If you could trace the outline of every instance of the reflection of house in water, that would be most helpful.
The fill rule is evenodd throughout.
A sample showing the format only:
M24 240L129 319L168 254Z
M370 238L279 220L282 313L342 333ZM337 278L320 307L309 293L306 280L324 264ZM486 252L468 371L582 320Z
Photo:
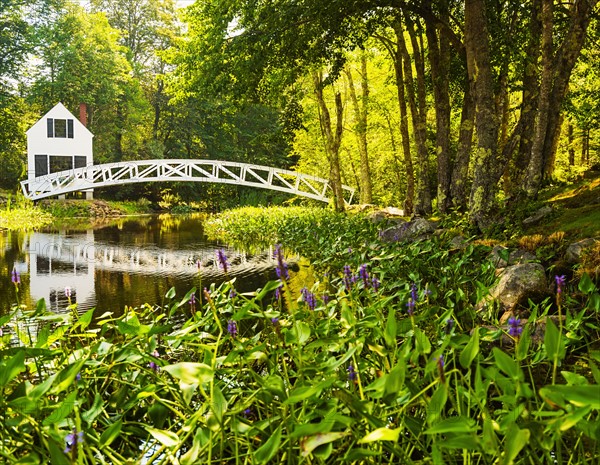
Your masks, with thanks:
M95 298L94 275L95 271L94 252L94 232L90 230L85 233L73 235L65 235L38 233L32 233L27 239L26 247L30 255L30 289L31 297L36 300L44 297L48 309L54 311L64 310L70 303L65 293L65 288L71 288L71 302L90 307L95 305Z

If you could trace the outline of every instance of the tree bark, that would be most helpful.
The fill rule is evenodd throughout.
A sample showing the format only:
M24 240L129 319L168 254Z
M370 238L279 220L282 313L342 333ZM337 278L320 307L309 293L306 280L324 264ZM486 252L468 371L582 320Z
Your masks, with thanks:
M449 78L450 52L449 39L443 28L438 32L434 22L426 20L426 33L429 52L428 57L432 75L435 104L436 126L437 182L437 207L441 214L447 213L452 205L451 192L451 165L450 142L450 117ZM449 13L447 0L442 0L438 6L440 10L440 21L449 22Z
M369 88L367 73L367 62L365 54L361 53L361 98L359 102L354 84L351 69L346 69L346 75L348 80L350 97L353 104L356 120L355 129L361 162L360 167L360 184L361 188L360 197L361 204L368 204L372 203L372 186L368 153L367 133L368 123L368 110Z
M339 153L343 131L343 108L341 95L338 91L335 95L336 125L332 129L330 113L324 98L323 91L323 80L321 74L314 72L313 76L314 90L320 110L319 115L321 131L325 141L325 150L328 158L330 170L330 180L334 195L335 210L341 212L345 210L345 205L342 186Z
M567 122L567 128L568 150L568 160L569 166L575 166L575 160L574 137L574 131L572 122L569 119Z
M472 85L467 76L465 86L457 152L452 174L451 187L451 196L454 208L464 212L467 208L468 174L473 136L475 111L475 103L473 99Z
M402 28L400 23L396 23L395 26L400 52L402 56L404 84L412 117L413 130L417 149L417 153L418 167L416 179L416 188L413 215L420 216L431 213L431 199L429 191L427 179L428 171L427 167L428 163L428 156L426 144L426 123L422 114L419 109L425 103L424 98L424 82L422 82L423 99L419 98L419 107L417 107L417 97L414 87L414 81L412 69L412 63L406 45ZM419 49L417 43L417 49L413 49L414 51L415 61L419 60ZM417 66L417 73L420 73L419 69L421 62ZM421 89L417 90L420 94Z
M527 172L527 192L529 196L535 197L543 182L545 173L549 173L549 167L554 157L553 152L556 146L555 142L560 124L560 109L568 88L568 84L572 70L578 58L584 43L592 12L599 0L576 0L571 4L569 28L557 53L553 56L552 30L553 26L552 9L553 4L552 0L542 0L542 79L538 111L538 117L531 157Z
M473 80L475 89L476 117L476 126L478 143L475 155L474 175L469 202L469 212L471 221L481 229L485 229L491 225L496 205L497 182L499 178L500 166L501 161L497 151L498 129L494 98L494 85L489 51L487 23L484 0L465 0L465 44L469 77Z

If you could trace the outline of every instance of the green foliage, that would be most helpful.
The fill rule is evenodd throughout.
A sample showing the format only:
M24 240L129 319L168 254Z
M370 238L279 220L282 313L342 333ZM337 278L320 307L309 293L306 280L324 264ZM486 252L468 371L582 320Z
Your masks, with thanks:
M19 194L14 203L10 197L4 209L0 211L0 229L13 230L27 230L38 229L48 225L52 222L52 215L48 213Z
M509 336L501 328L493 334L476 326L469 336L471 305L494 276L483 255L484 246L451 251L442 240L403 244L380 242L363 218L343 216L316 209L300 219L279 212L278 223L257 219L253 229L282 227L282 236L315 254L320 235L330 228L338 235L344 228L355 233L362 241L343 235L337 244L322 244L319 263L329 271L297 299L286 281L274 280L252 294L233 294L234 281L211 287L192 301L196 288L180 299L171 288L162 307L126 308L122 315L86 313L79 315L74 304L66 314L47 313L42 302L34 312L17 308L0 319L0 385L4 394L0 399L2 458L26 463L127 463L131 460L158 464L172 463L174 456L182 464L222 462L241 463L338 463L375 462L416 464L468 462L518 464L593 463L600 452L598 433L600 419L598 354L592 350L577 353L577 363L563 364L561 376L551 383L549 375L558 360L572 356L570 341L585 334L568 322L569 338L561 326L550 326L541 345L534 341L527 325L517 341L518 350L501 342ZM598 310L572 294L563 304L583 324L596 325L589 341L598 340ZM590 303L598 288L587 278L580 281L579 289ZM65 440L82 433L69 452L63 452ZM305 298L307 291L317 298L313 310ZM342 264L349 264L353 278L348 280ZM251 210L236 212L251 222ZM408 313L410 299L414 299L413 314ZM272 293L280 287L280 299Z

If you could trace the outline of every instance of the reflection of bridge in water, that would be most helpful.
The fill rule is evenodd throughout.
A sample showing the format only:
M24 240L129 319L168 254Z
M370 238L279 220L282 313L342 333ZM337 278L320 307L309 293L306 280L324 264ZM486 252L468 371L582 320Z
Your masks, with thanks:
M92 306L96 305L95 271L106 271L125 274L137 274L145 276L165 276L187 278L199 274L203 280L223 279L225 274L216 257L217 247L208 247L204 243L195 248L171 249L148 244L136 245L118 245L108 242L95 240L93 230L84 233L68 235L59 235L33 232L23 245L29 256L30 288L33 300L44 298L49 308L55 311L68 305L64 290L67 286L73 291L73 300L85 306ZM231 278L272 269L275 261L271 250L257 255L227 250L228 271L227 276Z
M218 248L186 249L170 249L160 248L153 245L116 245L106 242L94 241L93 235L68 236L57 238L56 236L39 233L32 233L29 243L29 253L36 258L38 274L64 271L83 272L91 266L96 270L107 270L148 275L163 274L192 275L200 272L203 276L223 275L223 270L216 258ZM274 262L272 253L248 254L244 252L227 251L228 272L235 274L241 268L263 266L271 267Z

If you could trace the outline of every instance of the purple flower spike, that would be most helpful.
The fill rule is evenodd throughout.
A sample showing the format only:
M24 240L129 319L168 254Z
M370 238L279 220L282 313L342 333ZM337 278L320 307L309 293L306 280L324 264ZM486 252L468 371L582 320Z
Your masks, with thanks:
M412 316L414 312L415 306L415 301L412 299L414 298L409 298L407 305L406 303L407 309L407 313L408 311L409 316Z
M154 361L150 361L148 365L149 368L154 371L157 372L160 370L160 366L155 362ZM157 350L154 350L152 354L153 357L158 358L161 356Z
M369 275L367 270L367 266L368 265L364 264L360 266L359 271L359 276L362 280L365 288L368 288L370 284L369 279Z
M316 299L315 295L311 292L305 287L304 286L301 290L302 299L307 305L311 310L315 310L317 302Z
M71 287L67 286L66 285L64 292L65 292L65 296L69 299L70 299L72 295L72 291Z
M455 321L451 318L450 318L446 320L446 326L445 330L446 334L451 334L453 327L454 329Z
M20 275L16 268L13 268L11 275L11 279L13 284L17 285L20 284Z
M196 298L195 293L190 294L189 303L193 308L195 306L196 302Z
M353 365L351 362L348 366L347 370L348 374L348 378L351 382L355 382L357 377L357 374Z
M232 320L229 320L227 326L227 330L231 336L235 338L236 337L238 333L238 329L236 321Z
M377 292L378 291L380 287L380 283L376 276L374 276L373 275L371 284L375 292Z
M412 283L410 288L411 290L411 297L414 303L418 301L417 287L415 283Z
M563 292L564 286L566 282L566 277L565 275L557 276L559 275L555 276L555 280L557 289L557 294L561 294Z
M226 255L223 249L218 249L216 253L218 261L223 270L226 275L228 271L228 264Z
M79 433L75 428L72 432L68 434L65 439L66 446L64 450L66 454L70 453L76 449L78 443L84 443L84 433L80 431Z
M521 321L521 320L515 317L510 317L508 321L509 327L508 331L510 336L516 338L520 336L522 332Z
M353 275L351 269L349 265L345 265L343 269L344 280L344 284L347 292L348 291L349 291L351 287Z

